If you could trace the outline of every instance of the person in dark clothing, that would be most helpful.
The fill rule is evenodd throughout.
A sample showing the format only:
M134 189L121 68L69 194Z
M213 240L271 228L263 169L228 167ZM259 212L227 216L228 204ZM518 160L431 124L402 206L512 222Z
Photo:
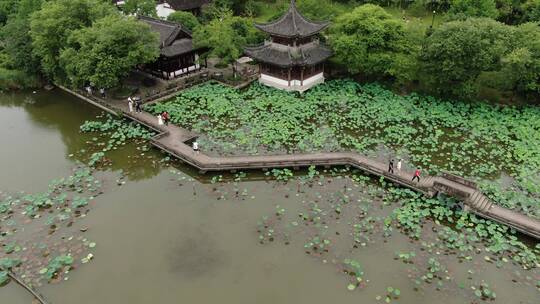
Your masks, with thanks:
M136 111L137 113L141 113L142 111L142 102L139 100L138 99L135 103Z
M413 182L416 178L419 183L420 181L420 168L417 168L415 171L414 175L412 179Z
M389 163L389 165L388 172L393 174L394 172L394 161L392 158Z

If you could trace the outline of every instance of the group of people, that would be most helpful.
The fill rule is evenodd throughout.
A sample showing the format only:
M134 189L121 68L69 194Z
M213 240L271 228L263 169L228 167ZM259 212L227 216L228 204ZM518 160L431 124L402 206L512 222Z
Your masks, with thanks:
M170 116L168 112L166 111L163 112L157 116L159 125L164 125L162 124L168 125L170 120Z
M128 98L128 104L129 112L131 113L135 110L136 113L141 113L142 111L142 103L140 99L134 100L131 96L129 97Z
M419 167L418 166L414 173L412 180L413 181L417 180L417 182L420 182L420 174L421 172ZM394 159L391 159L389 162L388 172L392 174L394 174ZM396 169L398 172L398 174L401 170L403 159L399 159L396 165Z
M89 95L93 95L93 89L92 85L89 85L85 87L85 89L88 94ZM101 98L105 98L106 97L105 90L104 88L100 88L99 91Z

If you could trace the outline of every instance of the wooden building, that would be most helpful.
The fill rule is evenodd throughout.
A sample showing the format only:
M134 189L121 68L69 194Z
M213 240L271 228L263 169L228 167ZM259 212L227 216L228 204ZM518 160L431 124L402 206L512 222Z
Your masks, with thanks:
M153 30L159 34L160 46L160 56L154 63L144 65L144 70L156 76L166 79L171 79L175 77L184 75L201 69L201 64L199 61L199 56L205 50L193 48L191 32L185 28L181 24L143 16L138 16L139 20L149 25ZM206 59L203 65L206 68Z
M321 44L317 35L328 26L330 22L318 22L310 21L299 13L294 0L291 0L290 6L287 12L278 20L265 24L254 24L258 29L268 34L270 38L263 45L245 48L245 53L259 63L260 74L259 81L266 85L291 91L304 91L317 84L324 82L324 63L332 54L331 50Z

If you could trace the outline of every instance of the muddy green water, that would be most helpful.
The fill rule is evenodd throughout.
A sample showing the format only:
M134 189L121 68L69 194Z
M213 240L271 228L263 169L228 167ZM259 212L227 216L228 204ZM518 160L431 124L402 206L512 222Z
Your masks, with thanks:
M72 229L58 232L67 236L81 227L90 228L84 235L98 244L92 251L96 258L71 272L68 280L54 284L45 284L37 289L54 304L127 303L330 303L384 303L375 299L391 286L401 289L401 297L391 303L479 303L470 290L470 283L486 279L497 294L497 303L538 303L539 291L534 285L539 278L537 270L525 271L509 263L498 269L494 264L484 263L482 252L470 262L460 263L453 257L440 256L454 281L465 283L465 288L444 288L440 292L432 285L415 292L410 266L393 259L396 251L419 251L418 245L396 231L387 243L376 242L358 250L351 250L345 245L336 249L337 255L355 258L363 264L367 286L351 292L347 290L348 278L332 264L331 258L323 260L306 254L304 249L305 237L302 231L292 236L290 245L278 242L260 245L256 222L264 215L272 214L278 204L286 208L288 213L297 214L309 194L296 194L296 182L285 184L259 179L248 180L237 185L229 184L215 185L208 183L208 177L197 176L188 168L177 166L178 174L172 174L169 167L157 165L153 160L165 157L155 150L145 154L151 158L132 160L128 157L141 154L135 147L126 146L111 154L114 164L112 169L102 174L107 183L103 194L96 199L88 216L78 221ZM72 155L86 147L86 142L92 135L78 133L79 124L101 113L95 108L59 91L0 95L0 137L2 144L0 155L0 190L5 192L24 191L43 191L51 179L69 175L76 161ZM31 303L31 297L15 283L0 288L0 303ZM335 178L330 184L316 185L309 191L323 193L342 189L347 180ZM117 187L115 181L119 168L129 175L125 185ZM232 196L236 186L249 194L242 199ZM466 278L468 269L475 269L473 281ZM346 230L337 222L334 229L346 235ZM373 208L383 213L389 211L373 202ZM228 199L218 199L226 191Z

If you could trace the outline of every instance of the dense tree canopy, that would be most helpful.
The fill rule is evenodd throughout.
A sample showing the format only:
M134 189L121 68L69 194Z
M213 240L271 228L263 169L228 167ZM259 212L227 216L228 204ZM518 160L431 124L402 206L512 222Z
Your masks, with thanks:
M156 6L156 0L126 0L123 6L122 5L122 10L127 14L132 14L148 16L157 17Z
M193 37L195 47L202 47L210 49L205 56L220 58L223 63L229 63L233 62L243 54L243 47L249 44L255 44L262 39L262 34L253 27L253 22L251 19L234 16L230 13L227 13L219 19L214 19L207 24L199 27L195 31Z
M118 85L121 78L125 76L137 65L155 60L159 54L159 41L157 33L151 31L149 26L132 18L128 18L115 15L110 15L97 21L90 27L80 29L72 32L68 40L68 47L61 52L61 62L66 71L70 84L80 86L91 83L99 88L110 88Z
M476 80L482 72L498 70L501 58L510 51L513 32L510 27L491 19L484 18L480 19L469 19L465 21L455 21L443 24L427 39L421 57L426 78L426 82L441 93L450 93L464 97L474 96L478 88Z
M448 12L451 19L465 19L469 17L482 17L497 18L499 14L496 5L495 0L452 0L451 6Z
M299 10L303 15L312 20L334 20L338 16L344 12L336 6L331 0L297 0L297 6Z
M198 20L192 13L188 12L180 11L176 11L168 16L167 19L169 21L176 22L181 24L189 29L193 31L195 29L199 26L200 26L200 22Z
M67 40L72 31L91 26L94 21L111 14L117 14L115 8L109 3L105 3L99 0L57 0L44 2L42 9L31 16L30 29L30 33L32 40L33 52L40 60L42 69L47 76L53 79L62 79L64 74L59 62L60 51L67 45Z
M540 0L528 0L522 5L523 11L523 21L528 22L540 22Z
M540 28L539 24L530 23L519 26L515 31L514 37L514 49L510 52L504 55L501 60L502 67L499 73L499 79L503 79L503 86L499 88L514 91L526 93L540 93Z
M17 11L12 13L13 14L1 31L2 39L4 42L4 51L10 56L13 67L30 74L39 71L39 62L33 54L32 51L32 43L29 32L30 30L30 14L40 9L42 4L42 0L20 0Z
M402 23L391 16L378 6L368 4L359 7L337 18L330 31L329 40L335 52L334 58L337 63L347 68L350 73L362 73L374 76L390 76L401 77L396 72L399 66L411 61L412 47L406 36L406 32Z
M5 24L8 19L8 16L16 12L19 4L20 0L4 0L0 1L0 25L1 25Z

